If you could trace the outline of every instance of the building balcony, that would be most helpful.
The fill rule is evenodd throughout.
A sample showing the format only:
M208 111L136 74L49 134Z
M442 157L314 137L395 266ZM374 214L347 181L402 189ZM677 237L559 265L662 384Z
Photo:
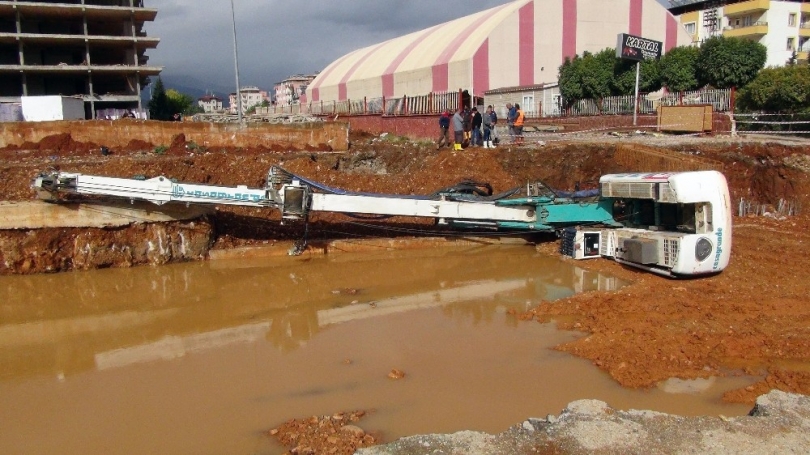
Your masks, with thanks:
M799 28L798 33L799 37L810 38L810 23L804 23L799 26Z
M768 22L755 22L750 25L731 27L725 27L723 31L723 36L728 37L732 37L755 38L765 36L768 32Z
M21 73L19 72L34 73L69 74L105 73L112 74L137 74L149 76L155 75L159 75L163 68L154 66L114 65L85 65L87 64L73 65L62 64L54 65L32 65L0 64L0 74L7 73Z
M808 60L808 54L810 54L806 51L802 52L797 52L796 54L796 58L798 62L807 62Z
M751 0L743 2L723 6L723 14L726 16L736 16L757 13L761 13L769 10L770 4L770 0Z
M13 16L18 11L25 17L53 17L62 20L69 18L80 18L85 17L103 20L116 20L133 18L137 22L154 21L157 14L157 9L151 8L110 6L103 6L57 3L49 3L28 1L0 2L0 14Z

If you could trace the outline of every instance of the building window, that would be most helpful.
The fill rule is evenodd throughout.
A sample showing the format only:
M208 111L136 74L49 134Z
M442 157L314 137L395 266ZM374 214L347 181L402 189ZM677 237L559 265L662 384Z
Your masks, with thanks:
M791 51L792 51L796 48L794 47L795 41L796 40L792 37L788 37L787 39L787 43L786 50Z
M535 111L534 95L522 95L522 102L521 107L523 111L526 116L534 116L538 114Z
M691 35L694 35L696 30L696 26L695 22L692 22L684 24L684 27L687 33Z
M790 13L788 16L788 26L793 27L795 27L797 23L796 21L797 17L796 13Z

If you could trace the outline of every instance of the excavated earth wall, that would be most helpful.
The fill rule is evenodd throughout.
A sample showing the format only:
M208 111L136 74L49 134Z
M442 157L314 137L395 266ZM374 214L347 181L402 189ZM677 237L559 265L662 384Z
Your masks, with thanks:
M39 201L16 203L0 203L0 274L23 274L131 266L145 264L161 264L206 258L214 239L214 228L208 217L210 210L180 205L151 206L143 202L129 206L122 204L51 204Z
M199 147L215 148L224 147L248 147L260 144L268 148L280 150L327 150L344 151L348 149L348 124L344 122L315 122L286 124L248 123L243 125L220 123L194 122L167 122L126 119L111 121L102 120L82 121L20 122L0 122L0 148L12 146L22 149L26 149L48 137L69 134L74 141L112 148L126 147L132 142L169 146L178 135L184 135L185 140Z

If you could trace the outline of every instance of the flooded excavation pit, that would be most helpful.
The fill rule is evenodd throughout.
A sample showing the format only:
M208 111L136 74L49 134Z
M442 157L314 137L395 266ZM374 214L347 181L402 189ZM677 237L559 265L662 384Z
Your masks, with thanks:
M43 275L0 277L0 427L0 453L121 454L162 453L183 454L284 453L266 433L288 419L356 410L370 411L358 425L388 441L406 435L476 430L497 433L527 418L557 413L570 401L586 398L601 399L617 409L646 409L688 415L745 415L751 406L723 404L720 397L724 391L744 386L743 378L719 378L704 386L626 390L589 362L551 349L584 334L556 330L554 325L518 320L510 310L522 312L545 300L562 298L581 291L617 289L627 283L539 253L529 246L485 246L300 257L257 258Z

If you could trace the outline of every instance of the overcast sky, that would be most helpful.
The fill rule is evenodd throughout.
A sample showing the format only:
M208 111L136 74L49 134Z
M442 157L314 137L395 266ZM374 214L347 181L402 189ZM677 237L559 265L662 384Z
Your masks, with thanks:
M233 0L237 33L240 86L254 85L269 90L274 84L293 74L314 73L348 52L512 1L507 0ZM231 0L145 0L145 7L158 9L156 20L145 25L147 35L161 38L158 47L147 51L150 65L163 66L163 78L193 77L205 88L234 91L235 85Z

